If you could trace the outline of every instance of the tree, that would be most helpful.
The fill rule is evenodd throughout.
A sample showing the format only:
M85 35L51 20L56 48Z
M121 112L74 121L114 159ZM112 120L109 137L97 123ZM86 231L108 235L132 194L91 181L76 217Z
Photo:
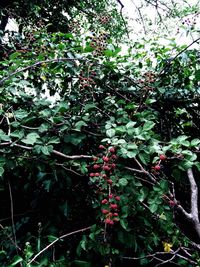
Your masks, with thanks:
M199 153L199 93L198 84L200 79L198 51L191 46L200 39L193 40L189 46L178 46L172 39L168 46L154 40L148 43L151 49L146 49L147 39L135 42L125 55L121 55L120 41L125 35L126 29L122 15L113 2L81 2L72 3L69 14L64 16L73 18L74 29L67 25L67 32L62 31L63 24L54 31L49 31L48 20L41 26L24 25L21 32L8 42L2 41L1 45L7 49L2 56L0 75L0 163L2 216L0 220L1 232L1 266L8 266L116 266L132 264L155 266L174 264L181 266L199 266L200 226L198 212L198 174L200 170ZM27 14L31 14L37 5L37 16L44 18L42 11L46 3L52 3L47 1L41 6L37 3L32 7L30 1L31 12L27 7ZM59 20L59 12L66 11L61 4L61 9L54 13ZM17 1L19 21L21 8ZM89 3L91 9L85 9ZM174 52L171 58L171 48ZM104 11L98 14L99 9Z

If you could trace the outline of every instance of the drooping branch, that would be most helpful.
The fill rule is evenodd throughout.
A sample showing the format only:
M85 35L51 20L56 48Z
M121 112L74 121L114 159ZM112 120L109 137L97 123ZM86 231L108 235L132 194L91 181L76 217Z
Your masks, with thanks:
M68 58L59 58L55 59L51 59L40 61L37 62L26 67L18 69L2 79L1 81L0 79L0 85L1 85L7 80L14 76L15 76L15 75L28 70L42 65L42 64L46 64L54 62L58 62L56 63L67 61L74 61L74 62L78 60L83 60L84 62L84 59Z
M94 156L84 155L67 155L63 153L56 150L52 150L52 153L56 155L60 156L67 159L92 159L93 157ZM31 147L23 145L17 143L9 142L3 142L5 143L0 143L0 146L14 146L25 149L25 150L29 150L29 151L33 149L33 147Z

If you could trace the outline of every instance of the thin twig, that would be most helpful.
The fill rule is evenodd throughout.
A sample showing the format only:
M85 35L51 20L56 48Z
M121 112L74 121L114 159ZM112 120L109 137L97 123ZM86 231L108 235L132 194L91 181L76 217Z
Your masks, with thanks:
M164 67L163 68L158 75L158 77L162 74L164 73L162 72L166 72L165 71L168 67L177 57L183 53L190 47L195 43L199 41L200 39L200 37L196 39L186 47L177 54L176 56L169 60L168 61Z
M11 185L9 179L8 182L9 193L10 199L10 207L11 217L12 227L14 242L17 253L18 253L18 248L16 236L15 224L14 219L14 214L13 199Z
M85 176L71 169L65 167L64 164L56 163L57 166L60 166L67 171L68 171L78 176L82 177Z
M33 257L28 263L28 265L29 265L45 251L49 249L51 247L56 243L61 240L67 237L78 233L87 231L87 230L91 229L91 226L88 227L74 231L63 235L57 238L48 245Z

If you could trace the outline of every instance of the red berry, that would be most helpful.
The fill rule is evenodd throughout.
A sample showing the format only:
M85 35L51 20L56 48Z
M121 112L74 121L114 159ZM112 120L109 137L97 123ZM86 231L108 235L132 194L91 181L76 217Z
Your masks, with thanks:
M117 217L118 215L118 213L115 213L112 215Z
M112 146L109 150L110 153L115 153L115 148L113 147Z
M112 209L117 209L118 207L118 205L116 204L111 204L110 207Z
M169 203L170 207L174 207L176 204L176 202L172 200L170 200Z
M108 179L107 182L108 184L112 185L113 181L110 179Z
M117 156L114 154L110 157L115 160L116 158L117 160Z
M103 170L108 171L110 170L110 167L106 165L106 166L103 167Z
M94 177L95 175L95 173L90 173L90 177Z
M114 163L113 162L111 166L114 170L116 168L116 164Z
M160 160L166 160L168 158L163 154L161 155L160 156Z
M113 194L110 194L109 197L109 199L112 199L113 198Z
M98 177L100 176L100 173L95 173L95 176Z
M99 149L104 149L106 148L102 145L99 145Z
M104 209L102 211L103 214L108 214L110 212L108 210Z
M104 162L109 162L109 158L105 156L102 157L104 158L102 158Z
M158 171L161 169L161 166L159 165L157 165L153 168Z
M96 163L93 167L94 170L95 168L95 170L100 168L101 166L97 164Z
M105 218L105 223L111 225L113 225L114 224L113 220L112 220L108 218L106 220Z
M100 202L103 204L107 204L108 202L108 200L106 199L104 199Z
M116 195L115 200L120 201L120 196L117 196Z
M102 174L102 178L105 179L107 179L107 175L106 174Z

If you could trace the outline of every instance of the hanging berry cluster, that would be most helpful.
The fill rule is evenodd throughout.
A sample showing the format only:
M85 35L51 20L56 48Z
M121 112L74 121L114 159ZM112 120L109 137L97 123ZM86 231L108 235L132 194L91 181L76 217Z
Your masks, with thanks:
M94 162L92 166L92 171L90 174L90 179L99 189L95 192L99 194L101 209L101 218L103 222L107 225L114 225L114 223L119 221L119 214L120 196L116 194L115 186L116 178L114 174L116 167L116 162L117 158L116 153L116 149L113 147L107 148L100 144L99 148L101 151L100 157L94 157Z
M90 46L95 49L94 50L93 54L97 56L101 56L102 55L104 50L106 49L107 45L107 41L109 38L109 34L107 33L102 33L98 36L96 36L91 39Z
M152 173L157 174L157 172L159 172L162 168L162 164L161 166L162 162L163 161L167 160L167 159L166 155L162 154L159 156L159 160L160 161L156 162L155 166L152 166L151 169Z
M80 89L82 90L87 89L92 89L95 85L96 84L94 80L96 76L97 73L92 69L92 66L88 66L90 67L86 69L82 69L80 72L80 74L78 78L79 78Z
M104 25L109 23L111 19L112 18L108 15L100 15L99 18L99 22Z

